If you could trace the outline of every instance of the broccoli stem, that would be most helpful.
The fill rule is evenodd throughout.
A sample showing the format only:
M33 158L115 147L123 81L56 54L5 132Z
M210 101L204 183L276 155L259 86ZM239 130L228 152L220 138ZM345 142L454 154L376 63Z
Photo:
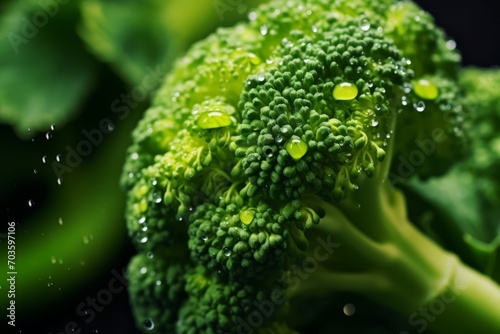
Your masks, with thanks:
M341 245L319 270L302 284L300 293L314 291L318 286L327 287L332 291L340 291L360 293L405 315L409 315L409 324L423 330L428 327L433 329L437 333L463 332L500 333L500 289L493 281L463 264L457 256L441 248L411 224L407 218L404 196L387 182L367 179L362 192L341 203L330 203L317 198L314 204L325 213L315 233L319 236L331 235L331 239ZM367 192L367 187L372 187L371 191Z

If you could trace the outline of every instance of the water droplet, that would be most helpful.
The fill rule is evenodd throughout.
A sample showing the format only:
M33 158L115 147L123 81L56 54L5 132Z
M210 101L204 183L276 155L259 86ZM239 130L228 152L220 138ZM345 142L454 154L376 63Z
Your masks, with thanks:
M355 98L357 96L358 92L358 88L353 84L348 82L344 82L340 84L339 84L334 87L333 93L333 97L337 100L351 100Z
M147 319L144 323L144 325L145 329L151 331L149 330L153 330L155 326L153 321L151 319Z
M28 199L28 204L30 207L34 206L35 203L34 202L31 198L29 201Z
M248 225L252 222L254 218L254 214L249 210L245 210L241 212L239 217L240 219L243 224Z
M144 237L140 239L140 243L144 244L145 243L149 240L148 239L147 237Z
M457 46L457 43L453 40L448 40L446 43L446 45L447 49L451 50L455 50Z
M197 121L198 126L203 129L212 129L217 128L226 127L232 124L230 117L226 114L222 112L218 111L212 111L206 112L200 114Z
M250 12L248 15L249 20L251 21L255 21L257 18L257 13L255 12Z
M48 131L45 135L46 139L49 140L52 138L52 134L49 132Z
M367 19L363 19L361 23L361 27L360 25L361 30L366 31L368 31L369 30L371 25L370 24L368 20Z
M227 257L231 256L232 252L229 248L225 247L223 250L223 254Z
M138 219L138 223L141 224L145 223L146 219L146 217L144 216Z
M298 138L294 137L293 137L285 144L285 148L290 155L294 160L298 160L302 158L307 152L308 151L308 147L306 143Z
M343 311L345 315L350 316L354 315L356 311L356 309L355 305L348 303L350 304L347 304L343 307Z
M55 256L52 256L51 258L51 262L52 264L56 264L57 260Z
M275 138L275 142L278 144L280 144L283 140L283 138L279 135L278 134Z
M147 267L142 267L140 270L140 272L141 274L145 274L147 271Z
M110 123L107 125L107 128L109 132L110 132L114 131L115 127L114 124Z
M317 33L318 31L318 27L314 25L313 25L311 29L314 33Z
M53 132L55 129L55 124L51 124L50 128Z
M61 185L62 183L62 179L61 178L57 178L56 182L57 182L58 185Z
M257 76L257 80L261 82L263 82L265 79L265 77L263 73L259 73Z
M59 217L58 221L59 225L63 225L63 221L62 217Z
M47 157L45 154L42 158L42 162L45 163L47 162Z
M56 161L59 162L61 161L61 154L57 154L56 157Z
M378 126L379 123L378 120L374 119L372 119L371 124L372 127L374 127Z
M265 24L261 26L260 29L260 33L265 36L268 32L268 29L267 24L266 26Z
M422 101L418 101L418 102L414 104L414 108L419 112L423 112L425 110L425 106L426 107L424 102Z
M153 198L154 203L161 203L162 199L162 194L158 192L154 192L152 196Z
M402 96L401 101L402 105L405 106L408 104L407 98L406 96Z
M403 85L403 89L404 93L408 94L409 93L411 92L411 87L410 83L406 82L404 82Z
M34 174L37 174L37 170L35 168L34 170Z
M432 82L426 79L420 79L412 82L414 89L415 93L420 97L427 100L433 100L437 98L439 94L439 91L437 86Z
M206 235L202 235L202 237L201 237L203 241L207 241L208 240L208 236Z
M157 286L160 286L162 284L161 280L157 280L156 283Z

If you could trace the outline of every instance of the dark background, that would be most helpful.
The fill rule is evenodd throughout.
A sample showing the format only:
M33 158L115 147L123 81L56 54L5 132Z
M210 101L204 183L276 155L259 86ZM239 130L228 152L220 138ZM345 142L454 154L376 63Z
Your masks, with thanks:
M113 269L120 272L127 264L134 251L132 244L126 244L117 256L112 267L103 269L101 275L91 284L87 288L72 296L68 296L64 305L42 310L27 317L18 318L18 326L13 333L66 333L65 326L71 321L75 321L83 334L90 333L128 333L132 334L139 333L135 328L127 296L126 289L114 295L110 304L103 308L102 312L96 312L96 319L87 325L84 317L77 315L75 311L77 306L88 297L95 297L101 289L106 288L109 282L113 277L111 273ZM464 65L472 65L486 67L500 65L500 33L498 0L459 1L455 0L421 0L416 2L433 15L438 25L444 28L450 38L456 41L458 50L462 53ZM25 203L26 194L42 203L45 189L37 186L35 178L23 184L19 184L7 203L8 212L4 211L5 219L18 221L33 213L16 204L20 202ZM105 89L114 86L117 93L127 90L111 72L99 79L99 86ZM89 119L99 119L99 115L89 115ZM354 315L349 321L358 321Z

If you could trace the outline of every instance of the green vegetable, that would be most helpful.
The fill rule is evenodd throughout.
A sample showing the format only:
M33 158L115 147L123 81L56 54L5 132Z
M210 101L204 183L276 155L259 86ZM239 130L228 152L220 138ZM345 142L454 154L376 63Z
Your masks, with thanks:
M174 67L135 131L121 182L128 193L126 217L129 234L139 252L129 266L131 300L138 326L146 332L171 333L295 333L288 324L301 317L290 312L295 299L305 295L323 297L332 292L356 292L409 316L409 323L433 328L437 333L465 332L497 333L500 329L500 289L492 280L463 264L457 256L441 248L408 221L404 195L393 186L414 175L426 178L442 174L468 153L463 121L468 115L458 80L460 54L448 48L444 33L435 26L431 17L409 1L307 1L272 1L249 15L249 22L221 30L195 45ZM447 296L446 312L427 322L421 312Z

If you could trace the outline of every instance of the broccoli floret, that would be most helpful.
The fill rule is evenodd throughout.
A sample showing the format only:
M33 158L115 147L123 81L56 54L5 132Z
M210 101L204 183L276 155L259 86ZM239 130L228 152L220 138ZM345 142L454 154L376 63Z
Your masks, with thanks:
M291 334L295 333L282 324L274 321L284 309L275 312L275 303L284 302L277 299L269 299L270 291L283 289L282 284L273 277L268 277L264 280L259 280L259 283L233 280L229 277L222 277L218 274L198 266L197 270L190 272L186 276L186 285L185 289L189 296L179 311L179 322L177 326L177 332L190 334L203 333L229 333L237 331L244 331L247 325L248 318L257 323L261 333L282 333ZM267 312L266 319L257 313L251 316L257 306L260 311Z
M135 131L121 182L129 195L126 215L129 233L139 252L159 252L160 262L145 267L163 266L164 275L174 270L180 276L163 307L160 293L151 293L150 282L137 274L130 275L132 302L138 323L142 327L145 315L151 313L159 323L157 327L180 333L238 333L238 326L246 326L245 331L264 333L293 333L287 326L288 305L296 296L341 291L360 293L408 315L442 294L467 285L447 316L431 325L438 331L480 329L491 334L500 328L496 314L500 291L494 283L462 264L456 256L440 248L411 225L407 218L404 197L392 184L412 175L401 175L401 159L408 157L415 174L423 178L441 174L465 154L467 146L462 123L467 114L457 77L459 54L448 46L444 33L435 26L431 17L410 2L354 0L276 1L263 5L249 15L249 22L222 29L195 45L178 61ZM289 277L298 266L305 266L313 260L316 268L302 285ZM271 315L264 317L261 303L273 305ZM318 247L327 245L328 250L318 263ZM146 260L139 255L131 264L129 272L137 272L137 259ZM468 311L470 321L453 319ZM341 244L332 255L332 240ZM247 322L253 313L263 320ZM417 158L414 147L424 150Z

